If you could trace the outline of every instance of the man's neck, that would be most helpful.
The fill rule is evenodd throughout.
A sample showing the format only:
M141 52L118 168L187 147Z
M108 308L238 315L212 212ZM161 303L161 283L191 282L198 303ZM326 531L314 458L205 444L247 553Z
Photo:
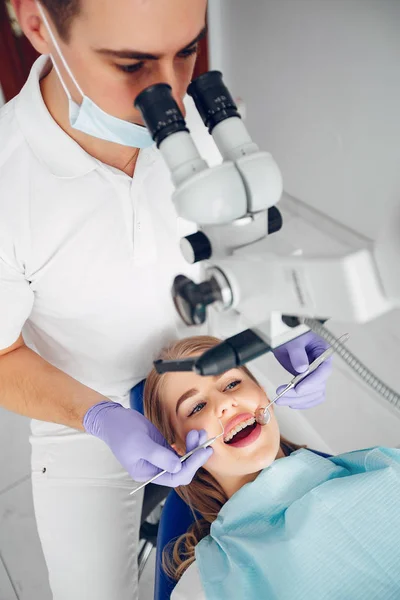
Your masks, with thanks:
M69 120L69 109L68 100L53 67L50 72L40 81L40 86L43 99L46 106L51 116L60 127L89 154L100 161L124 172L128 175L132 177L135 169L137 158L139 153L139 149L137 149L109 142L90 136L71 127Z

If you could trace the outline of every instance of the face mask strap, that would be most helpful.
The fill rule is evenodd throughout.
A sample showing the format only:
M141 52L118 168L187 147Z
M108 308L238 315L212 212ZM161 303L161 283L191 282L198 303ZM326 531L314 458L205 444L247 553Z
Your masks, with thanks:
M47 29L50 36L51 40L54 45L61 60L68 74L79 92L83 99L84 94L68 65L62 53L59 45L53 33L47 18L41 5L38 0L36 3L45 25ZM65 91L69 99L71 99L71 95L61 75L58 67L52 55L50 55L54 66L58 76Z

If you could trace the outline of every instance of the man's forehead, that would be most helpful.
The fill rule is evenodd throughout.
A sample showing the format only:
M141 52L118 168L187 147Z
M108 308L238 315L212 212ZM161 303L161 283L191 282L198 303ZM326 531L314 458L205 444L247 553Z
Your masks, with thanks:
M151 53L158 53L169 50L169 46L180 45L184 47L197 36L205 24L207 0L81 0L80 23L82 35L85 29L91 37L91 45L95 44L99 47L113 48L117 49L127 47Z

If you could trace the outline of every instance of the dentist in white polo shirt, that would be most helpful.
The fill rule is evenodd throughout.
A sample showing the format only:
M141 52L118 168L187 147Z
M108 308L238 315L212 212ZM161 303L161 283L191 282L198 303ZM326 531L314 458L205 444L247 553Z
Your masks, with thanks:
M184 98L193 72L199 39L205 34L206 0L46 0L12 0L22 30L42 56L37 61L22 92L0 111L0 406L32 418L32 483L37 524L55 600L133 600L138 597L137 551L142 495L129 496L133 480L142 481L164 468L170 472L157 481L171 487L187 483L212 452L212 448L196 453L184 465L158 432L141 414L129 408L129 391L145 377L159 348L174 337L192 334L182 330L169 293L173 276L181 272L194 274L180 255L178 240L183 232L170 197L173 189L168 170L132 103L140 91L155 82L169 82L202 154L213 165L220 157L190 100ZM289 371L301 370L325 348L323 342L309 333L275 355ZM305 408L323 400L329 365L310 376L307 389L287 401L294 407Z

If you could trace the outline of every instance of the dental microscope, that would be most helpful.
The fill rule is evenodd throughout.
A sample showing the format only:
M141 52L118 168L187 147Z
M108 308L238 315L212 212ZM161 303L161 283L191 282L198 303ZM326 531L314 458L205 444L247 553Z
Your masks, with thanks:
M278 166L270 153L260 150L249 134L220 72L211 71L202 75L191 83L188 90L223 159L220 165L210 167L200 155L169 85L160 83L147 88L139 94L135 102L170 171L175 190L172 198L179 216L198 225L198 232L181 239L181 250L188 263L203 262L205 279L199 284L178 273L173 283L172 293L176 309L186 325L199 325L206 321L209 309L247 325L245 329L198 357L175 361L156 361L155 366L158 372L193 370L203 376L216 375L248 362L311 330L324 338L359 375L394 406L400 409L400 396L376 377L339 341L322 324L331 317L350 322L366 322L398 306L400 302L400 277L394 277L393 262L400 259L400 205L388 216L387 225L376 245L360 240L349 246L346 252L330 255L322 252L311 257L287 253L274 244L274 236L284 225L281 212L277 207L283 192L282 176Z

